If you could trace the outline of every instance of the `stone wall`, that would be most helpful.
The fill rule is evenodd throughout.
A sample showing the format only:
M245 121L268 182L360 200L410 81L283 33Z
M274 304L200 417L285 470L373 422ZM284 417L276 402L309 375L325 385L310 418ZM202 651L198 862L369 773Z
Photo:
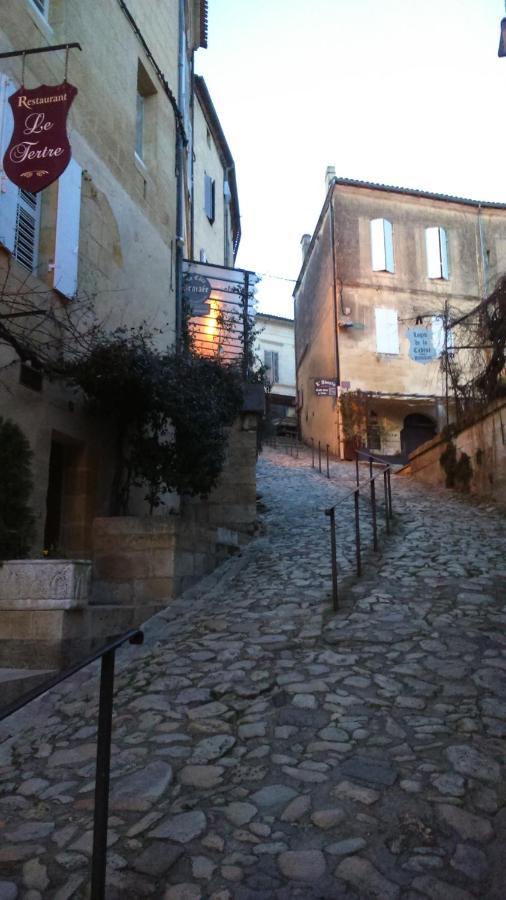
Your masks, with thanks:
M457 461L464 452L469 457L472 473L467 489L477 496L490 497L501 504L506 504L506 401L495 403L481 418L452 438L457 452ZM446 487L446 474L440 463L440 458L450 443L439 436L417 449L409 458L409 473L419 481L438 486Z

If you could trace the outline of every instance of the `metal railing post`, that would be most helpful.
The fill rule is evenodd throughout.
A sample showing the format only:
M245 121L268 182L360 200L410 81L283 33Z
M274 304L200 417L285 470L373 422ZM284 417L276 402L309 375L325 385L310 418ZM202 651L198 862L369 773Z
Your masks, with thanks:
M378 550L377 521L376 512L376 501L375 480L371 476L370 485L371 497L372 517L373 539L373 548L376 553Z
M361 576L361 551L360 528L360 513L359 508L360 492L358 487L354 493L355 519L355 531L356 553L356 562L357 576Z
M388 490L389 512L389 516L391 520L393 515L392 504L391 480L391 471L389 467L387 471Z
M386 531L388 535L390 532L390 525L389 504L388 493L387 472L386 468L383 474L384 486L385 512Z
M107 836L111 742L114 674L115 651L111 650L102 655L100 689L97 747L93 848L91 876L91 900L105 900L106 859L107 855Z
M311 438L312 459L312 468L316 467L315 466L315 453L314 442L314 438Z
M329 444L326 444L326 468L327 478L330 478L329 463Z
M355 457L356 477L356 483L358 487L360 482L359 473L359 455L357 451L355 451Z
M321 474L322 469L321 468L321 444L319 439L318 444L318 461L319 473Z
M338 610L338 588L337 565L337 555L335 529L335 507L325 511L327 516L328 514L330 521L331 551L332 585L332 603L334 612Z

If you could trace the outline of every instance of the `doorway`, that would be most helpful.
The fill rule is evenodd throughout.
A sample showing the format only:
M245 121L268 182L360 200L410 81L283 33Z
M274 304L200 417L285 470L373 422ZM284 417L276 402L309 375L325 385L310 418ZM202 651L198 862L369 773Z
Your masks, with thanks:
M424 414L408 414L404 420L404 426L401 432L401 448L403 455L407 458L411 452L415 450L424 443L430 440L436 435L437 431L434 421Z

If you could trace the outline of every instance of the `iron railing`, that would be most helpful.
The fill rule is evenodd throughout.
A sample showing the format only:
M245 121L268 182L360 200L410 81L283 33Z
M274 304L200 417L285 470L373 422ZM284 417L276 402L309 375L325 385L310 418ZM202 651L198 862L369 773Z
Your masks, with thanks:
M0 710L0 721L6 718L96 660L101 659L100 692L99 699L95 788L93 846L90 876L90 900L105 900L105 893L110 766L114 677L115 653L118 648L127 642L134 644L143 644L143 632L137 629L133 629L120 636L111 640L76 664L41 683L30 691Z
M386 533L390 534L393 516L391 482L391 466L366 451L355 450L356 486L341 498L339 503L325 510L325 515L329 518L330 528L332 585L332 605L335 612L339 606L336 528L336 508L345 500L353 496L354 502L355 559L356 573L359 578L362 573L362 542L360 522L360 498L362 490L369 488L373 550L377 553L379 549L378 532L378 518L376 480L383 478L384 508ZM360 484L360 472L359 465L360 457L365 458L369 464L369 479L364 483ZM373 465L381 466L380 470L373 474ZM327 471L328 469L328 446L327 448ZM321 461L321 450L319 455Z

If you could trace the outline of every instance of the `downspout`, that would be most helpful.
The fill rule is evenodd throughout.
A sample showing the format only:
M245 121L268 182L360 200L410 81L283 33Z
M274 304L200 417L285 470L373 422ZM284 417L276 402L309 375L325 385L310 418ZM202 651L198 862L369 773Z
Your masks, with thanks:
M483 226L481 212L481 203L478 206L478 222L480 246L481 266L481 278L482 284L480 285L481 291L481 299L486 299L488 292L488 268L485 253L483 231Z
M333 307L334 321L335 359L336 394L340 383L340 367L339 346L338 323L338 296L336 270L335 226L334 221L333 198L335 181L332 186L330 201L330 219L331 239L332 273ZM337 430L337 445L339 457L341 459L341 420L340 405L338 396L336 395L336 408L338 415L336 424Z
M176 279L176 308L175 312L176 350L181 350L182 324L182 276L184 245L184 143L179 128L176 132L176 257L175 261ZM184 88L185 68L186 31L185 22L185 0L179 0L178 71L178 108L184 112L185 104Z

